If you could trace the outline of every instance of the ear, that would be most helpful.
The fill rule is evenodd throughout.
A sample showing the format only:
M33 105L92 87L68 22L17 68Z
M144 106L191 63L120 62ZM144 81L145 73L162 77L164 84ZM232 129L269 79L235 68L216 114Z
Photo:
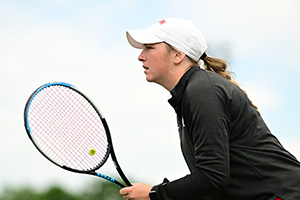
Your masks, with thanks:
M186 56L184 53L176 51L174 51L174 64L179 64L183 61Z

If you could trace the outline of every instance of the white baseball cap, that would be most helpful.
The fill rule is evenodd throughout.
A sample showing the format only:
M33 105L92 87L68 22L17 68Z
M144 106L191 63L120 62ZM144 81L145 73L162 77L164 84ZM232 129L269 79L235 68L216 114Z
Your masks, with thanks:
M148 28L144 30L129 30L126 32L127 38L130 44L134 47L139 49L143 49L143 44L153 44L163 42L165 42L170 45L182 52L195 61L198 62L207 49L207 45L203 35L197 27L191 22L183 19L177 18L167 18L154 24Z

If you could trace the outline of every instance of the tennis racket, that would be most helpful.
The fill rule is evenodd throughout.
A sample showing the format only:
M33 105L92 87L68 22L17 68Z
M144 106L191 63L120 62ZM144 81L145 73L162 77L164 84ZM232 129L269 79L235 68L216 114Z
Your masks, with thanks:
M40 153L57 166L69 171L97 176L113 183L121 188L125 187L125 185L110 177L96 172L107 160L110 154L117 171L127 186L132 186L121 169L116 158L113 147L110 132L106 120L93 103L85 95L72 85L61 82L55 82L43 85L34 91L27 101L24 112L24 118L25 126L28 136Z

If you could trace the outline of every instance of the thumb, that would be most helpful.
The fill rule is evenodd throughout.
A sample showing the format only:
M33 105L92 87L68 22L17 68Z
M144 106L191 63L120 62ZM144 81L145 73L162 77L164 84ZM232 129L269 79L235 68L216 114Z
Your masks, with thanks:
M129 193L130 189L130 187L127 187L120 189L119 193L122 195L125 195Z

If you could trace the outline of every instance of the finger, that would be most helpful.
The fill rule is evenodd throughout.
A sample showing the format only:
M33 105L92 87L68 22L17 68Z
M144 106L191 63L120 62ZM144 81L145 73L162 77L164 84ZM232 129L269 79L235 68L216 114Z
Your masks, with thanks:
M119 191L119 192L121 195L125 195L128 194L128 188L124 188Z

